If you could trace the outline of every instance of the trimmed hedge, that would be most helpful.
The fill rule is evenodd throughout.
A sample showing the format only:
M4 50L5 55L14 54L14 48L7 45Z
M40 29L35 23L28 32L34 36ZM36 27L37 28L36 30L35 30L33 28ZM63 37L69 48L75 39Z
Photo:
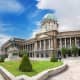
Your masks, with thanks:
M65 55L73 56L71 55L77 56L79 53L79 48L75 47L77 46L72 46L72 48L62 48L61 51L64 58L67 56Z
M54 52L53 54L50 61L53 62L57 62L58 60L58 59L55 54Z
M24 51L20 50L19 55L19 57L23 57L24 53Z
M19 70L23 72L31 72L32 70L32 65L27 54L24 54L24 55L22 59L21 63L19 67Z
M5 58L5 55L0 55L0 62L4 62Z
M71 50L73 55L76 56L77 56L77 55L79 51L79 50L76 46L72 46L72 49Z
M20 53L13 53L13 56L16 56Z
M66 58L67 50L67 48L62 48L61 51L64 58Z

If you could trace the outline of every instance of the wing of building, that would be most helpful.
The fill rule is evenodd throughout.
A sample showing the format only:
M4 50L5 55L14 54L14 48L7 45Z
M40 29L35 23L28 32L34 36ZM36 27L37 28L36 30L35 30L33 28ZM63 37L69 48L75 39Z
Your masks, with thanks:
M50 57L52 55L53 51L55 51L64 47L67 48L71 48L73 44L74 45L78 47L79 49L80 47L80 31L74 31L60 32L58 31L59 25L56 18L54 18L56 17L52 15L54 14L49 14L45 16L41 23L41 31L37 34L36 34L35 38L29 39L31 40L26 40L22 39L14 38L6 42L2 47L2 49L3 53L8 54L10 48L13 47L17 48L19 51L22 50L26 50L29 54L30 57Z

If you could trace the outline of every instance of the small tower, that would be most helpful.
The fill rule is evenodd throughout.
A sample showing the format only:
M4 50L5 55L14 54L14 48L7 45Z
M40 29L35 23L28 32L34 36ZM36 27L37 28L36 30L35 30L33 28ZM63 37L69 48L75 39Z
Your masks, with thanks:
M46 14L43 19L43 20L41 24L41 32L45 32L55 30L57 31L58 29L58 25L56 17L52 14Z

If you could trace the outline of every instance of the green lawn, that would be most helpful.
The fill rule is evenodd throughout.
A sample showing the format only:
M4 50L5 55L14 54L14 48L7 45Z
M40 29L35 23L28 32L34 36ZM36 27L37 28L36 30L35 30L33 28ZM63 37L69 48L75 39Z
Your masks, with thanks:
M44 71L44 70L52 68L57 67L63 64L62 62L56 62L52 63L54 62L44 61L38 61L32 62L33 67L33 71L31 72L23 72L19 71L18 67L19 68L20 61L10 61L8 62L0 63L0 66L2 66L8 70L10 72L16 76L23 74L30 76L32 76L38 74L40 72Z

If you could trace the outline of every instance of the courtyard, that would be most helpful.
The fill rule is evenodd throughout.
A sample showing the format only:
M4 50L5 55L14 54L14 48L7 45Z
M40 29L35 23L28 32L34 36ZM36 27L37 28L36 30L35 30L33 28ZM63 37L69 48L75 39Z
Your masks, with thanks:
M80 76L80 57L72 57L64 59L63 58L64 63L68 64L68 69L63 72L58 74L54 76L49 77L47 80L61 80L59 79L64 80L79 80ZM19 75L24 73L16 72L15 72L17 68L17 65L15 70L14 67L14 66L10 65L8 65L10 63L11 64L11 62L6 62L4 63L6 64L2 63L4 64L0 64L1 65L5 66L5 68L8 69L9 72L11 68L9 67L13 67L12 71L13 69L13 74L16 75ZM39 62L38 63L39 63L43 65L43 63L47 63L46 62L51 65L54 65L46 61L42 63L41 62L43 61ZM31 75L27 73L24 74L28 74L30 76L35 75L35 73L32 73ZM0 76L0 80L4 80L2 76ZM14 63L15 66L15 63L16 62L13 62L12 65ZM38 69L40 66L37 65ZM32 62L35 64L36 64L36 63ZM6 66L4 65L6 65L8 66ZM17 63L18 63L18 62L17 61ZM47 66L47 65L46 64L46 66ZM40 71L40 70L39 69L39 71ZM16 73L17 74L15 74L15 73Z
M74 58L68 58L64 60L63 59L64 63L68 64L68 66L69 66L67 70L62 73L59 74L55 76L50 77L46 80L80 80L80 57L75 57L77 58L72 57Z

